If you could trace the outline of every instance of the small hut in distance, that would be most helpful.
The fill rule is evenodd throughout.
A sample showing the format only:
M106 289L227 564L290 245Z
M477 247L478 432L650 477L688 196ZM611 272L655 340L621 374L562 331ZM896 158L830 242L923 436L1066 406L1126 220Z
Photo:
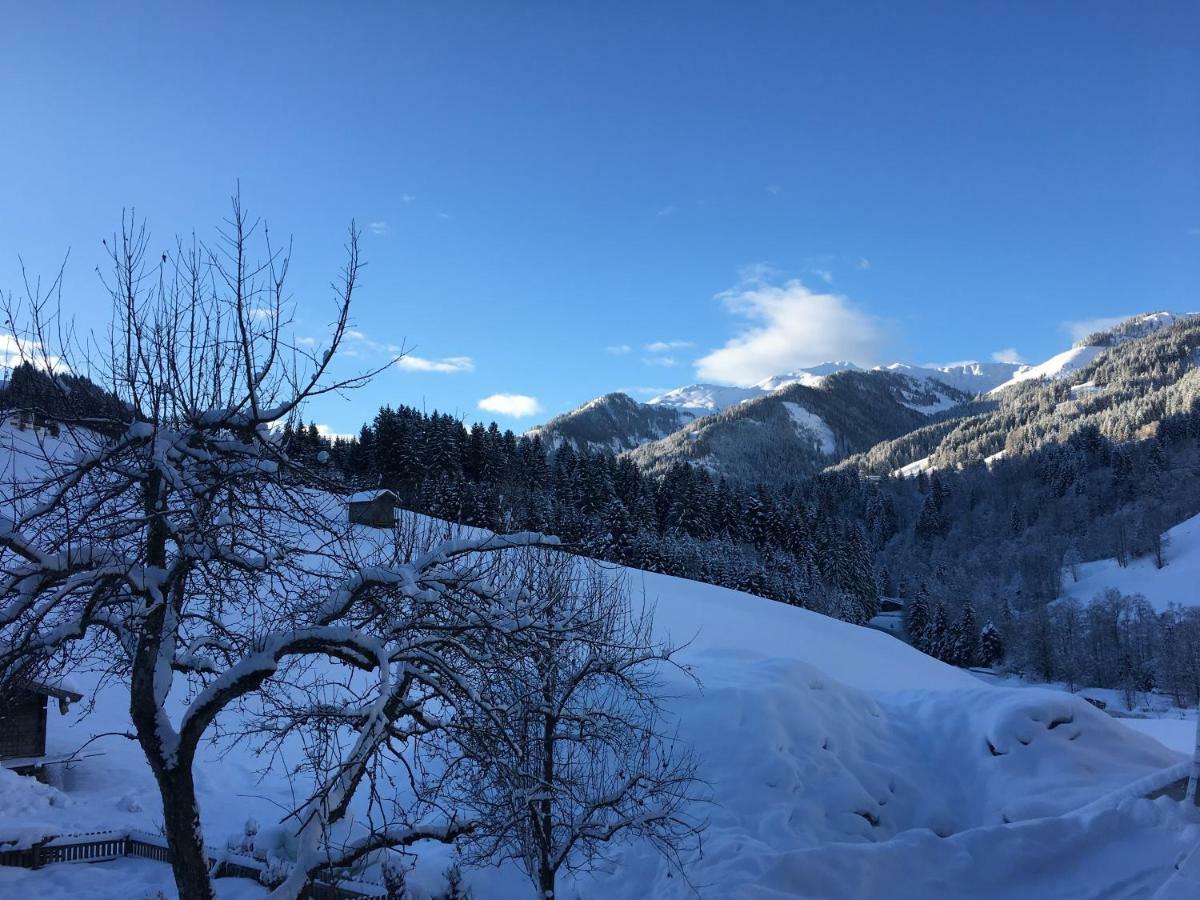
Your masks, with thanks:
M60 684L35 681L30 681L8 689L0 706L0 760L3 766L21 773L35 772L42 766L57 760L46 757L47 714L48 698L58 699L59 713L65 715L69 705L82 699L81 694Z
M392 491L385 489L375 489L352 494L348 499L349 523L379 528L393 528L395 523L395 514L398 498Z

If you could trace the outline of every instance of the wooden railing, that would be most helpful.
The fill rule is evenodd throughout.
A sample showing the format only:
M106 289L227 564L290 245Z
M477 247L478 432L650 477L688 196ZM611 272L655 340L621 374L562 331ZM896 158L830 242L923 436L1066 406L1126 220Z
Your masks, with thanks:
M55 863L103 862L129 856L170 863L170 849L160 837L146 833L129 831L102 831L67 835L49 836L28 847L17 849L4 849L4 843L0 840L0 865L35 869ZM309 882L301 896L302 900L383 900L387 894L383 885L371 882L332 879ZM265 866L258 859L229 853L215 853L209 850L209 858L216 877L238 877L258 880Z

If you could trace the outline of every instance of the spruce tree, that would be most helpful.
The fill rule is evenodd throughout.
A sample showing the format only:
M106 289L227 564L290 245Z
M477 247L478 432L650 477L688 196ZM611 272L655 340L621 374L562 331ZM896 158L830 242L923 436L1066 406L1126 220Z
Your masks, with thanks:
M915 596L908 600L905 606L903 618L906 632L912 645L925 651L925 643L926 629L930 621L929 593L927 588L923 583Z

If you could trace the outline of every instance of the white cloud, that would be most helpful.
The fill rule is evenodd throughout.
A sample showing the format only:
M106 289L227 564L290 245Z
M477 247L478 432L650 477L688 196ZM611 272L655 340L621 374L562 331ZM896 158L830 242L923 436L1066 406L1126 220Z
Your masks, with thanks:
M459 356L436 359L429 359L411 354L406 354L397 359L396 367L409 371L424 372L451 373L470 372L475 371L475 365L472 358L468 356Z
M871 268L871 264L870 260L864 257L860 257L856 264L856 268L860 270L868 270Z
M857 309L843 296L831 293L814 293L796 279L774 284L772 270L762 263L742 269L740 284L717 297L731 313L746 322L741 332L722 347L707 354L696 362L697 375L703 380L748 385L775 374L832 360L852 360L862 365L871 365L879 361L887 337L882 324L874 317Z
M767 185L765 189L767 193L773 196L776 196L780 194L782 189L780 185L776 184L770 184L772 185Z
M370 222L368 225L369 230L376 235L386 235L390 230L389 224L384 220Z
M252 320L261 321L273 320L276 315L276 309L267 307L255 307L250 310L250 316Z
M1129 318L1131 316L1116 316L1114 317L1100 317L1088 319L1064 321L1060 324L1060 328L1071 336L1073 340L1078 341L1096 332L1109 330Z
M834 280L834 275L830 269L815 268L811 272L814 274L827 284L832 284Z
M693 346L693 342L680 340L672 340L668 341L657 341L646 344L643 348L646 351L652 353L665 353L674 350L688 348Z
M672 356L662 355L655 355L657 356L643 357L642 360L643 364L650 366L665 367L673 367L678 364L678 360Z
M340 439L343 440L348 440L359 437L355 434L351 434L334 432L328 425L317 423L316 428L319 435L332 441Z
M45 371L68 372L66 362L59 356L47 353L41 343L26 339L19 340L12 334L0 333L0 368L6 371L13 369L26 361L36 368Z
M403 193L400 198L405 204L413 202L416 198L415 196L408 193Z
M437 218L443 221L448 221L452 219L451 214L444 212L440 212L437 214Z
M633 348L627 344L620 344L618 345L610 345L605 348L606 352L612 355L624 355L630 353Z
M667 217L673 215L677 208L673 205L668 205L659 209L656 215L659 217Z
M1019 364L1025 362L1020 353L1014 348L1011 347L996 351L991 354L991 358L994 362L1001 363Z
M516 418L526 417L540 412L542 408L536 398L526 395L503 393L497 393L479 400L477 405L479 409Z

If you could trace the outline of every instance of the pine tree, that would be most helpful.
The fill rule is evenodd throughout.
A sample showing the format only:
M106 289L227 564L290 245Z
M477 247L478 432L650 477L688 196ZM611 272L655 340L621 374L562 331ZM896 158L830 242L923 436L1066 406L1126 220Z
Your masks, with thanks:
M441 895L439 900L472 900L473 895L469 888L464 888L462 881L462 874L459 865L455 863L445 870L444 874L447 884L446 890Z
M906 632L912 644L919 649L925 650L925 641L926 629L930 621L929 592L923 583L914 597L906 602L903 618Z
M934 612L925 629L922 649L924 653L944 661L948 655L949 645L949 629L947 613L944 604L939 602L935 608Z
M406 878L406 869L403 863L390 856L385 858L381 866L386 894L386 900L409 900Z
M1004 647L999 631L992 622L988 622L983 628L980 637L980 664L984 666L995 666L1004 659Z
M949 662L960 667L970 667L979 663L979 630L973 605L968 600L964 605L959 617L952 629L949 650Z

